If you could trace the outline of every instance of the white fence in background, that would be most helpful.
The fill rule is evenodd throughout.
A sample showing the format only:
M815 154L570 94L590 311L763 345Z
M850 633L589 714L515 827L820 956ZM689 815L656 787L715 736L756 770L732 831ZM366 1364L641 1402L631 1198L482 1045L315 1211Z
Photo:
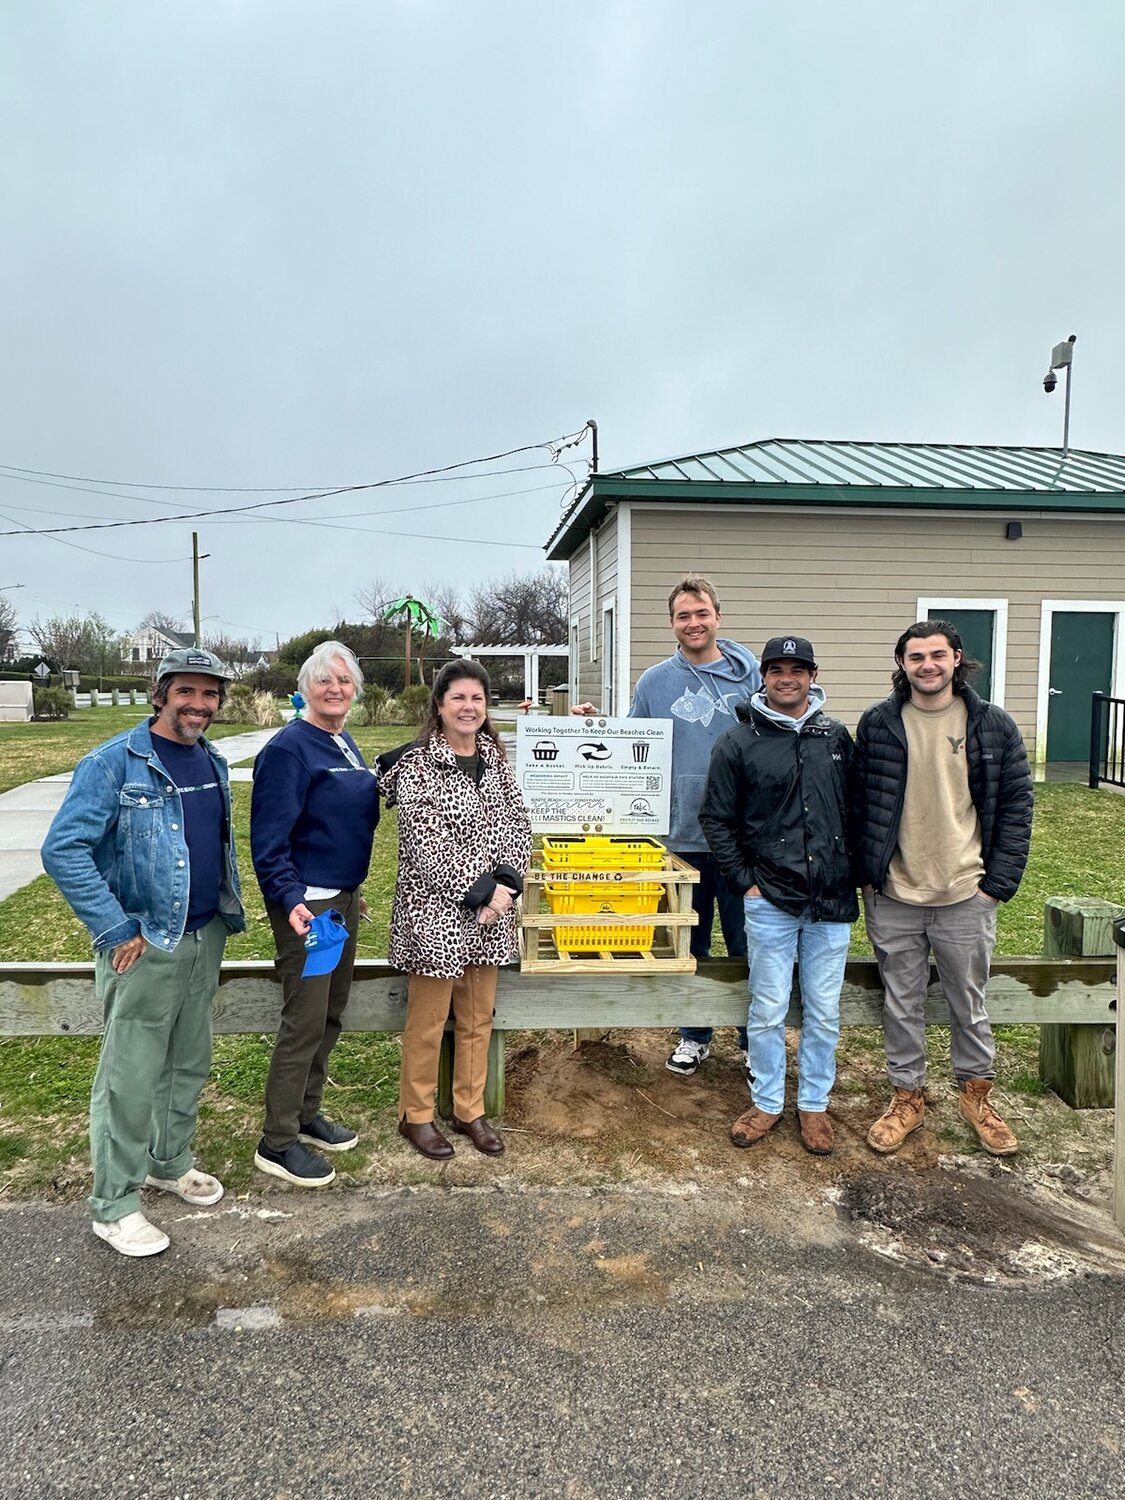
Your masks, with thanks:
M72 689L71 698L73 706L77 708L102 707L113 706L113 694L109 691L82 693ZM118 705L127 707L134 703L138 706L146 706L148 701L146 693L138 691L133 698L128 690L118 690Z

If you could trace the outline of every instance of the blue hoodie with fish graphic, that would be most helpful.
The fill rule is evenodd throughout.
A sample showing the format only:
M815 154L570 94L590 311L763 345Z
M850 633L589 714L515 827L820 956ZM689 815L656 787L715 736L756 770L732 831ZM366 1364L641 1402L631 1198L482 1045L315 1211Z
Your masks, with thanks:
M720 637L716 643L722 654L718 660L700 665L692 664L678 647L675 655L647 669L638 679L629 718L670 718L673 722L671 805L668 847L677 852L707 851L709 846L700 826L698 816L706 788L711 750L721 735L736 724L735 706L760 688L762 681L758 661L754 654L736 642Z

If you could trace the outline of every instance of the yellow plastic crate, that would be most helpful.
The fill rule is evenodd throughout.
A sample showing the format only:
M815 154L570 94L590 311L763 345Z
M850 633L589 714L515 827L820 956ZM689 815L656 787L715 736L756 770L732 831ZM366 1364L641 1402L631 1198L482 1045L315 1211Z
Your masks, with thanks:
M629 870L661 867L665 864L666 852L664 845L654 838L618 836L544 836L542 843L544 869L572 868L594 870Z
M657 912L664 887L660 883L644 881L619 889L610 890L600 885L568 884L564 886L545 883L544 890L549 909L558 914L607 915L649 915ZM556 947L562 951L597 950L616 952L646 951L654 945L655 925L618 926L611 924L600 926L571 926L560 924L553 929Z

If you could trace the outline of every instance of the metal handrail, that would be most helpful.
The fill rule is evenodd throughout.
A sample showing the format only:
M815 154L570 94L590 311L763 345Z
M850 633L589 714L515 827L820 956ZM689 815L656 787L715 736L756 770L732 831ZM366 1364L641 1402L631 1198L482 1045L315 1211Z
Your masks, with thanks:
M1109 785L1125 789L1125 699L1113 697L1096 690L1092 695L1088 786L1095 790L1101 785Z

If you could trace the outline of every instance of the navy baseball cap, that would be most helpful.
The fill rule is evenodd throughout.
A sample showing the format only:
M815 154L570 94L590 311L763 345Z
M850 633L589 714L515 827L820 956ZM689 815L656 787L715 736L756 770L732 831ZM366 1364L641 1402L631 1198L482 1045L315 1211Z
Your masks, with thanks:
M306 960L301 977L321 976L332 972L337 966L348 936L345 920L341 912L336 909L331 909L313 917L309 931L305 938Z

